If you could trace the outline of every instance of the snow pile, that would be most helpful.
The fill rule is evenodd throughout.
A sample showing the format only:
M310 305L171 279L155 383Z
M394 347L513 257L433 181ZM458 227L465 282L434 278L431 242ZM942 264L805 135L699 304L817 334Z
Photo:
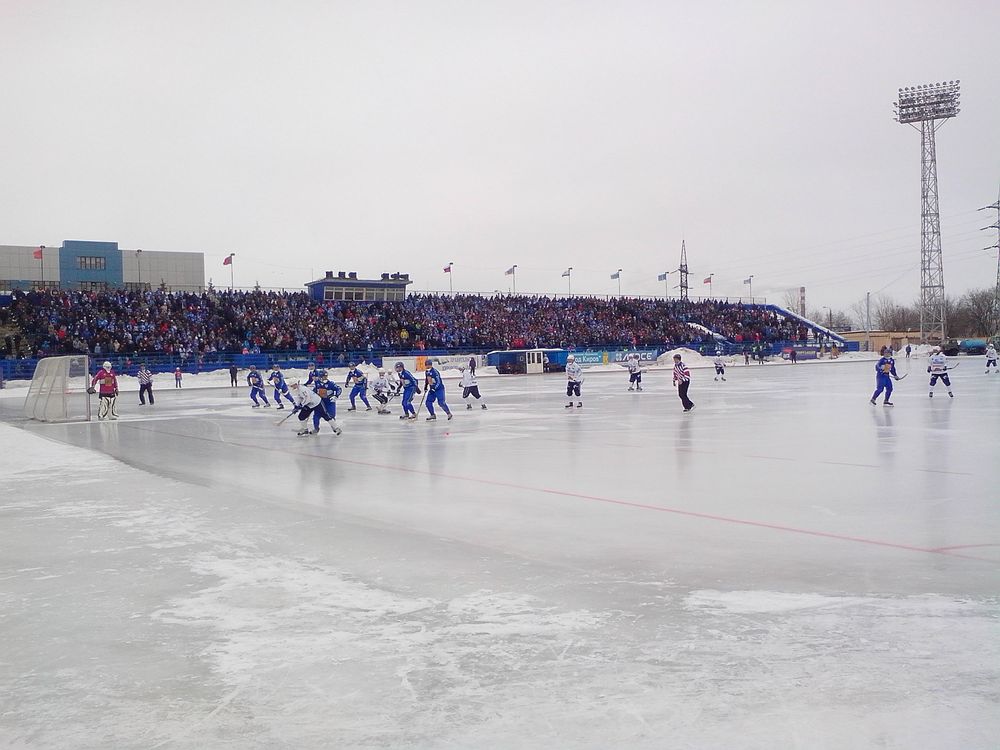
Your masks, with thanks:
M683 362L688 368L713 367L713 358L704 356L695 351L685 347L679 347L663 353L657 359L657 365L665 367L673 367L673 355L680 354Z

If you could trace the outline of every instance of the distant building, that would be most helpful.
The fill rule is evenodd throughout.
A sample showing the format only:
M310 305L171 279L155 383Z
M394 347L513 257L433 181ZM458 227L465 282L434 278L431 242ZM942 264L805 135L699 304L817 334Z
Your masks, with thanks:
M318 301L401 301L405 299L407 286L412 283L408 274L394 273L382 273L380 279L357 279L357 272L337 272L336 277L332 271L327 271L324 277L306 284L311 299Z
M205 288L204 254L197 252L170 252L146 250L120 250L117 242L100 242L67 240L59 247L19 246L0 246L0 292L24 289L57 288L79 290L131 289L164 287L171 291L202 292Z

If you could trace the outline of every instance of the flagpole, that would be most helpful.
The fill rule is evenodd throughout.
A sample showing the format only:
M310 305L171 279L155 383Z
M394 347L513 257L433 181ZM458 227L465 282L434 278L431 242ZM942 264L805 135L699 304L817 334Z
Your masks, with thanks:
M622 269L618 269L617 274L616 272L618 284L618 295L620 299L621 297L621 280L620 275L622 271Z
M568 296L572 297L571 284L572 276L572 272L573 268L569 266L567 270L568 286Z
M517 264L512 265L512 274L513 295L517 296L516 295L516 275Z
M39 257L40 261L41 285L42 289L44 289L44 252L46 246L42 245L39 247L40 255Z
M235 255L235 253L231 253L229 257L230 261L229 266L230 264L231 276L231 284L230 289L232 293L234 286L234 263L233 258Z
M450 294L453 294L453 273L452 269L454 264L450 261L448 265L449 285L449 290Z

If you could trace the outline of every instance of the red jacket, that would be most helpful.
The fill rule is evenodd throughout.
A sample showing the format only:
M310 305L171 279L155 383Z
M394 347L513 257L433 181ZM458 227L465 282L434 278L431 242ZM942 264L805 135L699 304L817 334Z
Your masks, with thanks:
M117 395L118 392L117 379L113 371L109 371L102 368L94 377L91 384L93 386L99 382L99 393L102 395Z

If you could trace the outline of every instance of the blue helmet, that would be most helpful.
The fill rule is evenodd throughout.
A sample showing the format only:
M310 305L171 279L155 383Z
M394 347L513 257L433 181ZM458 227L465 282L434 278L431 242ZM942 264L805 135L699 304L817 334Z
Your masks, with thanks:
M317 368L314 372L315 377L321 379L326 378L327 374L326 370Z

